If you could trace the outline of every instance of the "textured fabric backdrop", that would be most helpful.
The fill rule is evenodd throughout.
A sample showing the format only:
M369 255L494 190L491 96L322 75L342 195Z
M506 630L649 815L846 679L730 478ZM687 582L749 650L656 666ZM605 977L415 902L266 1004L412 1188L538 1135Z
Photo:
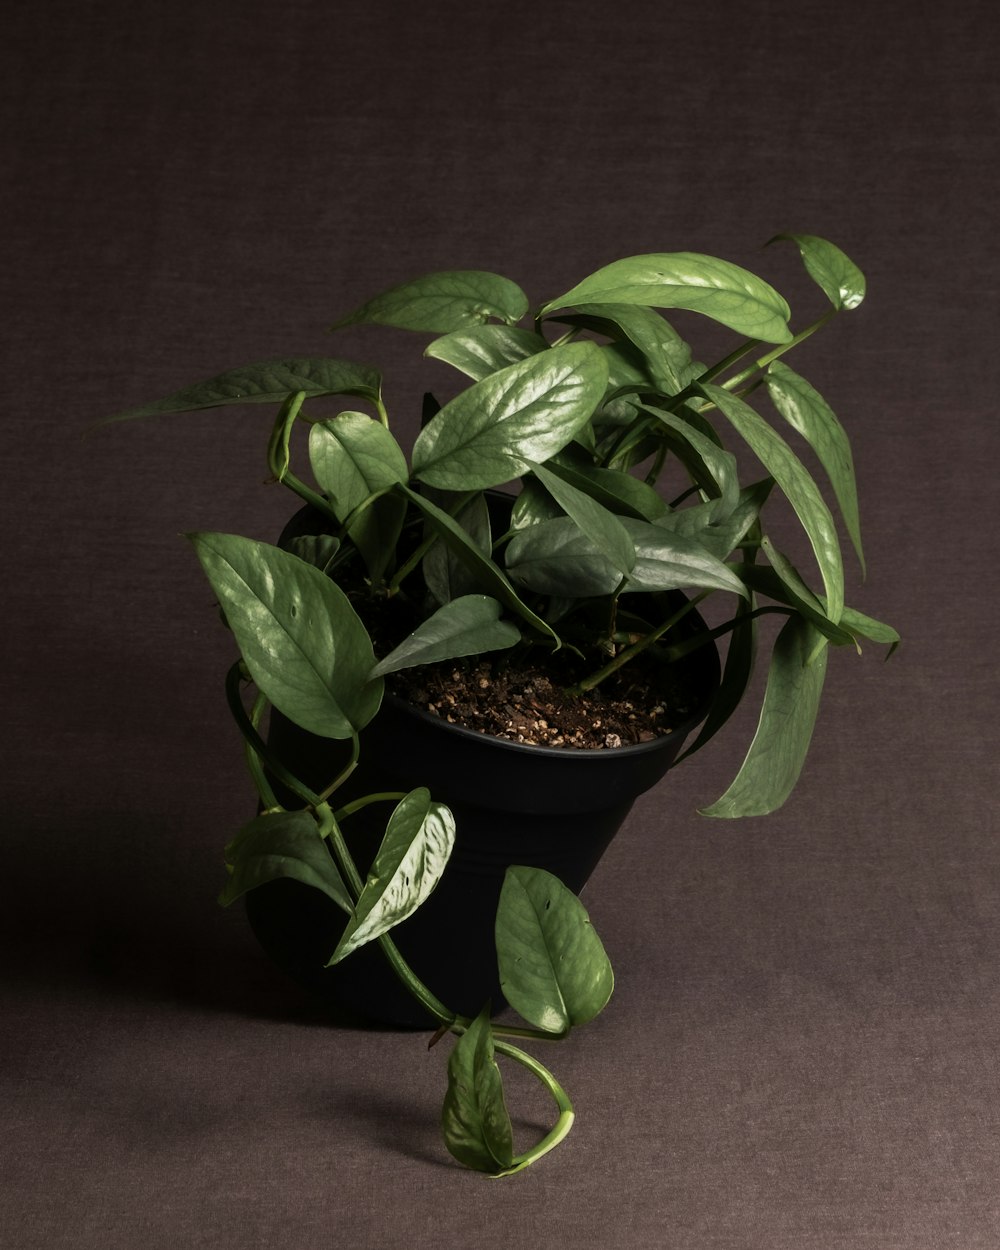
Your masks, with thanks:
M3 233L5 287L3 829L0 911L4 953L0 1243L12 1250L530 1245L733 1250L991 1250L999 1244L1000 864L996 835L997 416L991 383L997 344L997 8L985 2L796 3L462 4L41 0L5 15ZM791 251L759 246L787 229L831 237L867 271L870 298L795 356L853 432L870 575L853 600L904 632L898 657L835 655L815 747L794 800L767 820L709 823L694 808L717 795L753 728L747 717L640 802L586 894L619 976L611 1008L551 1056L581 1115L568 1143L525 1176L494 1184L453 1167L436 1134L444 1058L411 1036L330 1027L260 958L238 911L216 908L221 846L252 802L220 687L232 651L181 532L207 527L273 537L288 497L264 485L263 418L250 408L86 431L92 420L237 364L270 356L331 353L379 360L393 411L411 436L432 370L404 336L351 330L333 344L323 327L378 289L434 268L493 268L543 299L618 255L685 249L719 254L773 278L807 312L819 306ZM526 1089L528 1134L549 1112Z

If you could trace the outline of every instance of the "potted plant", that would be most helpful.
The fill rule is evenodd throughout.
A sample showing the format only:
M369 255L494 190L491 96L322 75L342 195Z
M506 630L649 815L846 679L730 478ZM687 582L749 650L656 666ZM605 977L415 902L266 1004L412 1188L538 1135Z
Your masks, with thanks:
M749 689L761 615L780 614L757 731L738 776L704 814L726 818L772 811L791 793L809 745L830 647L899 642L894 630L846 606L839 528L819 486L785 435L805 445L824 472L844 531L863 562L849 439L825 400L782 360L790 349L865 296L862 272L829 241L787 234L830 304L819 318L793 334L787 302L762 278L719 258L684 252L631 257L607 265L532 313L520 287L491 272L435 273L383 292L337 324L374 323L431 334L425 354L455 367L469 382L442 405L428 395L421 431L408 457L393 434L376 369L333 358L281 359L232 371L121 415L125 418L257 402L278 406L268 445L269 472L304 504L276 545L218 532L190 536L241 653L226 682L261 806L227 848L224 904L246 896L258 934L279 960L325 977L357 966L362 987L381 995L373 954L403 988L419 1020L455 1034L443 1120L447 1148L464 1164L497 1175L521 1170L561 1141L572 1123L572 1105L550 1072L511 1038L556 1039L601 1011L614 983L606 954L576 894L635 796L663 775L700 724L684 755L699 749L726 723ZM514 1152L496 1053L527 1066L550 1089L559 1113L554 1129L525 1153ZM733 350L706 367L657 309L696 311L736 334ZM767 527L773 499L783 500L820 579L813 588ZM317 416L310 401L330 395L359 399L368 410ZM293 470L295 433L307 429L310 482ZM499 994L525 1019L524 1027L493 1022ZM440 992L450 964L463 966L453 1000ZM430 945L410 938L437 905ZM473 892L475 877L488 880L489 915ZM498 980L482 979L483 956L498 963ZM748 402L755 393L769 400L770 421ZM742 482L732 438L752 469Z

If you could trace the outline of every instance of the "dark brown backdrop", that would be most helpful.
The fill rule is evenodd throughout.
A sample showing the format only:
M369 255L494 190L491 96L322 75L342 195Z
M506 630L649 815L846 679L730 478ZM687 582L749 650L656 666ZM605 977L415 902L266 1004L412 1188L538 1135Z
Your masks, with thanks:
M527 1244L691 1250L986 1250L1000 1244L997 1189L1000 865L996 842L996 415L991 383L997 339L995 6L985 3L813 3L456 4L42 0L5 17L3 228L5 259L3 822L0 923L11 940L5 956L1 1244L27 1248L289 1247ZM783 228L830 236L867 270L870 299L797 357L855 434L871 578L854 600L900 626L906 646L890 666L838 654L811 762L793 802L770 820L710 824L693 811L717 793L752 727L746 722L643 800L588 891L588 904L619 971L613 1008L552 1057L582 1116L568 1144L528 1175L498 1185L452 1168L435 1135L444 1064L413 1038L326 1028L260 960L238 915L215 908L220 844L251 800L219 685L231 652L181 532L204 527L273 535L288 505L264 480L261 414L251 410L130 425L83 438L88 421L240 362L286 353L378 356L389 376L388 400L413 430L424 378L407 341L353 331L333 345L322 327L378 288L436 267L494 268L547 297L613 257L655 250L707 250L784 280L796 263L758 248Z

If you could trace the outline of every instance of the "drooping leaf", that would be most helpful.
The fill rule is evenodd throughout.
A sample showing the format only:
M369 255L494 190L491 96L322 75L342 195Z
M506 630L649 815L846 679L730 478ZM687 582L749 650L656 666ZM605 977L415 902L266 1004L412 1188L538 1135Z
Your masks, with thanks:
M438 542L433 545L424 557L421 567L427 588L438 603L443 604L476 590L478 582L473 574L446 543ZM486 560L492 556L492 528L488 504L483 493L478 493L454 514L454 520Z
M442 660L505 649L515 645L521 638L520 631L511 623L500 619L502 607L496 600L484 595L466 595L446 603L425 620L401 643L372 670L371 677L380 677L406 668Z
M901 641L900 635L892 626L877 620L849 607L845 607L841 619L841 626L856 637L860 636L880 644L890 645L890 656Z
M641 255L613 262L588 277L564 295L544 305L539 314L545 316L568 307L584 304L634 304L654 308L681 308L701 313L742 334L765 341L779 343L789 341L792 336L787 324L790 313L786 302L771 286L747 270L721 259L696 253L681 252Z
M735 456L720 447L716 442L697 426L695 415L690 413L680 414L664 411L649 405L639 404L638 408L654 417L674 435L667 438L672 451L685 466L694 481L706 494L719 500L717 507L713 509L713 517L728 516L736 506L739 498L739 482Z
M548 469L616 514L654 522L668 511L667 504L652 486L626 472L601 466L564 459L561 454L546 463Z
M667 396L679 393L690 379L691 352L687 344L668 322L651 308L635 304L576 304L577 312L555 318L558 322L596 331L614 338L624 338L634 346L643 358L656 389Z
M781 806L794 788L807 753L814 726L825 676L828 648L820 645L822 637L809 622L797 615L789 618L776 639L769 670L764 701L756 733L739 773L725 793L714 803L701 811L707 816L731 818L766 814Z
M350 394L375 401L380 395L381 375L374 368L329 358L287 358L266 361L230 370L205 381L180 390L165 398L130 409L108 420L115 421L168 413L186 412L220 406L255 403L280 403L296 392L311 396L334 394Z
M631 537L618 517L561 476L540 464L531 465L532 472L564 511L620 573L627 574L633 569L636 559L635 547Z
M496 920L496 940L502 992L511 1006L528 1022L550 1033L563 1033L572 1026L586 1023L601 1011L611 996L614 982L611 966L602 944L578 898L554 875L536 867L512 866L505 874Z
M368 633L344 593L318 569L290 553L240 536L206 532L190 536L256 685L272 704L299 726L319 735L339 739L353 737L376 713L382 698L382 681L368 679L375 660Z
M694 538L717 558L724 560L744 538L756 520L774 484L772 477L741 490L736 508L716 520L717 500L676 509L659 518L655 523L675 533Z
M242 829L226 848L226 862L230 875L219 901L226 907L252 888L280 878L294 879L322 891L348 914L353 910L350 896L313 817L306 811L280 811L259 816Z
M310 464L317 483L328 497L338 519L343 523L355 509L372 495L408 479L408 471L405 456L391 432L378 421L358 412L342 412L332 419L312 426L309 439Z
M699 388L719 409L753 451L788 499L809 539L825 584L829 618L834 624L838 621L844 605L844 572L839 542L833 518L814 480L783 438L745 402L717 386L705 384Z
M548 344L542 336L531 330L503 324L489 324L453 332L433 341L425 350L425 355L446 362L473 379L478 381L520 360L547 350Z
M502 1079L494 1057L494 1047L489 1012L487 1007L469 1026L456 1043L449 1060L448 1070L449 1082L442 1113L442 1129L447 1149L459 1162L478 1171L495 1174L509 1167L513 1161L512 1129L503 1094Z
M406 329L444 334L486 322L490 316L512 325L528 311L528 301L522 290L507 278L488 272L472 270L457 270L432 273L394 287L372 299L334 324L333 329L356 323L376 323Z
M752 614L756 605L752 595L749 601L739 601L736 612L736 623L731 631L720 685L713 700L707 717L694 740L686 746L676 763L699 750L711 740L728 721L741 703L752 677L757 646L757 622Z
M833 645L851 645L855 639L841 624L830 621L827 616L823 599L812 592L789 560L765 537L762 541L762 549L770 563L770 567L761 565L744 565L736 569L740 577L751 590L758 594L765 595L779 603L789 605L806 618Z
M377 938L411 915L432 892L444 871L454 843L455 821L449 808L432 800L427 788L418 788L404 797L393 811L386 832L352 916L328 964L335 965L357 948Z
M589 418L604 395L608 369L599 349L590 342L555 347L500 370L460 393L435 416L416 439L412 460L414 476L428 485L454 491L484 490L517 478L531 461L544 461L564 447Z
M780 414L812 447L828 476L863 572L865 567L861 538L858 501L853 459L848 436L832 410L820 394L803 378L778 360L769 366L766 376L767 389L771 399Z
M783 233L776 236L771 241L786 240L794 242L798 247L807 271L828 297L835 308L849 310L856 308L864 299L866 292L866 280L860 269L835 245L820 237L806 234Z

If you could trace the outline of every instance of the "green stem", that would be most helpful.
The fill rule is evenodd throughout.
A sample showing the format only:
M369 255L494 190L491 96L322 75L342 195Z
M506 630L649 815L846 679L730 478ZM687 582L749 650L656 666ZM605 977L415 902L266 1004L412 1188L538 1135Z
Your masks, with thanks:
M555 1125L533 1148L515 1158L509 1167L495 1174L496 1178L512 1175L528 1167L560 1144L571 1130L576 1115L568 1095L549 1070L527 1053L507 1043L497 1040L495 1044L495 1050L525 1067L543 1084L552 1096L560 1113Z
M280 810L280 805L267 778L259 755L248 740L244 740L244 748L248 767L261 800L267 810ZM263 693L259 693L253 705L249 719L254 730L259 734L259 724L264 711L269 702Z
M779 358L825 325L837 315L838 309L831 308L819 318L797 334L788 342L777 346L756 361L753 365L722 384L724 389L733 390L767 367L773 361ZM704 375L699 381L705 380Z
M697 379L699 383L710 381L750 352L760 346L762 341L752 339L746 341L723 359L700 374Z
M699 603L705 599L710 592L704 591L686 602L684 606L665 621L636 642L619 653L610 662L597 672L583 679L566 692L572 696L579 695L593 689L608 677L654 643L674 626Z
M405 792L381 792L368 795L350 802L334 812L335 819L339 822L349 817L367 806L376 802L385 802L392 801L397 802L406 797Z
M229 707L246 742L254 751L261 762L277 781L301 798L307 806L312 806L317 796L292 774L274 757L246 712L240 694L240 683L243 678L243 661L236 661L227 673L225 687Z

